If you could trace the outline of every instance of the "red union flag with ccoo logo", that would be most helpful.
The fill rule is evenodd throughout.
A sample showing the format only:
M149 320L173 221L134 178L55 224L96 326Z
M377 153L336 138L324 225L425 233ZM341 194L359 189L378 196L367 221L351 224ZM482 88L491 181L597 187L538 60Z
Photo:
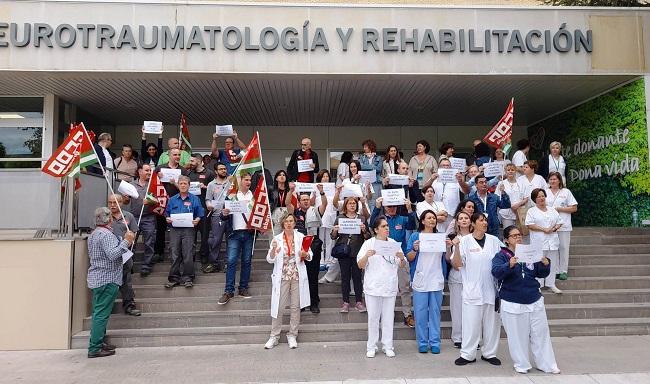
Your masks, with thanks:
M79 124L72 127L68 136L47 161L42 169L43 172L55 177L63 177L70 174L71 176L79 172L80 168L97 162L97 157L94 151L90 137L83 124Z
M264 232L271 228L271 219L270 208L264 173L262 173L255 191L253 195L253 205L250 216L248 219L248 228Z
M158 205L153 211L157 214L164 216L164 210L166 207L168 199L168 195L163 185L160 181L157 170L151 173L151 179L149 183L149 187L145 198L149 200L158 204Z
M495 148L503 148L511 142L514 113L514 98L512 98L503 117L499 121L489 132L483 139L484 142ZM504 151L508 151L504 149Z

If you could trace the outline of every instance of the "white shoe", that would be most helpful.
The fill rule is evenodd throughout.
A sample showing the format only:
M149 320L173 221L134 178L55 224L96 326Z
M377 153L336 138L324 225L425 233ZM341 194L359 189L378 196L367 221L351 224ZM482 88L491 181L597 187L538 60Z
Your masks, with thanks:
M278 338L274 337L270 337L269 339L264 346L265 349L271 349L276 346L278 345Z
M561 290L555 286L550 286L549 288L553 293L557 294L561 294L563 293L562 290Z
M528 372L528 370L519 368L514 368L517 373L523 374L527 374Z
M318 283L321 284L331 283L331 281L330 281L324 276L318 280Z
M295 349L298 347L298 343L297 342L296 337L292 336L287 336L287 338L288 344L290 349Z
M392 349L383 349L383 351L387 357L392 358L396 356L394 350Z
M556 368L551 371L550 372L550 373L555 374L559 374L561 373L560 369Z
M376 350L374 349L370 350L368 350L366 354L366 357L369 358L374 358L376 354Z

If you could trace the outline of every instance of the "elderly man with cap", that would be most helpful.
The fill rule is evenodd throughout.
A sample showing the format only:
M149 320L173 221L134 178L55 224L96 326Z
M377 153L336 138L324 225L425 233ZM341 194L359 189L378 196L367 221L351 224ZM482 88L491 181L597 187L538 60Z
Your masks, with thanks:
M114 235L119 239L123 239L127 231L127 226L129 232L137 233L138 229L137 220L131 212L127 211L120 211L120 207L123 202L123 197L117 193L113 195L109 195L107 203L108 207L111 212L112 220L113 224L111 228ZM126 314L134 316L140 316L142 312L135 308L134 291L132 287L131 277L133 265L133 261L131 257L127 262L123 264L122 281L120 288L120 294L122 298L122 305Z
M113 304L123 279L122 255L128 251L135 238L135 234L130 231L126 231L123 239L119 239L112 231L112 213L107 207L99 207L94 212L96 228L88 238L88 248L90 265L87 276L88 287L92 290L92 319L88 352L88 358L105 357L115 354L115 347L104 343L107 323L113 308Z

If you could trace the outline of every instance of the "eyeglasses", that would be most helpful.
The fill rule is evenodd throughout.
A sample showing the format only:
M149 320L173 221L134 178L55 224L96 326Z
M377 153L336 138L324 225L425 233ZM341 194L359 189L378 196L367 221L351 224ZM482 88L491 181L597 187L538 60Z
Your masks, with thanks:
M310 144L308 143L301 143L301 146L307 146Z
M523 236L523 235L519 233L520 234L512 234L508 236L508 238L512 237L517 238L522 238Z

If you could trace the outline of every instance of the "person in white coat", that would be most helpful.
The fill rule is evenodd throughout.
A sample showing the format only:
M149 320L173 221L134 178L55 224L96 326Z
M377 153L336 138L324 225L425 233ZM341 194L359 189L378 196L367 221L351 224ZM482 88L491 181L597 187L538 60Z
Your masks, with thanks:
M543 251L543 255L551 261L551 272L546 279L540 279L540 284L548 288L553 292L560 295L562 291L556 287L555 279L559 256L559 247L560 243L559 239L558 230L562 227L563 221L559 214L554 208L547 206L546 201L546 193L544 189L536 188L531 192L530 199L535 202L535 207L530 208L527 213L525 223L530 232L530 243L539 245Z
M389 237L389 225L386 217L380 216L373 223L373 229L376 235L364 242L357 255L357 265L365 271L363 284L368 316L368 339L366 357L371 358L375 357L379 338L380 322L381 324L381 335L382 349L387 357L395 357L393 342L393 327L396 296L398 292L398 269L403 267L406 263L404 254L401 249L399 243ZM395 252L386 251L386 246L391 247Z
M294 229L296 222L294 216L287 213L280 220L283 230L280 234L274 236L266 258L269 263L274 264L272 276L271 313L272 318L271 335L264 347L269 350L278 344L282 323L283 312L288 302L290 306L290 326L287 335L288 346L292 349L297 348L297 338L300 319L300 309L310 306L309 286L305 261L311 260L312 256L311 249L304 250L302 246L304 235Z
M496 288L495 281L491 273L492 259L501 249L499 239L487 233L488 223L484 213L474 213L471 218L471 222L474 229L471 236L465 236L461 239L455 237L452 242L454 246L454 255L452 259L452 265L456 268L460 268L463 284L462 329L462 345L459 359L455 359L455 364L460 366L475 362L478 345L482 335L481 359L493 365L501 365L501 361L496 356L499 342L501 321L495 309Z
M423 212L427 210L431 210L437 215L437 232L445 232L448 226L448 221L449 211L442 201L434 201L435 194L435 190L432 186L428 186L421 189L424 196L424 201L417 202L416 209L417 217L420 217Z
M461 348L462 344L462 292L463 288L462 281L462 276L460 272L460 268L452 268L449 273L448 280L448 286L450 297L449 302L452 325L451 338L453 343L456 348ZM449 263L452 263L453 249L452 239L457 238L461 239L471 234L472 230L471 221L471 214L463 211L456 213L454 229L448 234L446 258Z
M556 268L557 274L556 278L560 280L568 280L568 275L569 253L572 228L571 218L573 213L577 212L578 207L578 203L571 191L564 186L562 175L557 172L551 172L548 177L549 187L546 191L547 199L547 205L555 209L559 214L562 219L562 227L557 231L559 238L559 260Z

